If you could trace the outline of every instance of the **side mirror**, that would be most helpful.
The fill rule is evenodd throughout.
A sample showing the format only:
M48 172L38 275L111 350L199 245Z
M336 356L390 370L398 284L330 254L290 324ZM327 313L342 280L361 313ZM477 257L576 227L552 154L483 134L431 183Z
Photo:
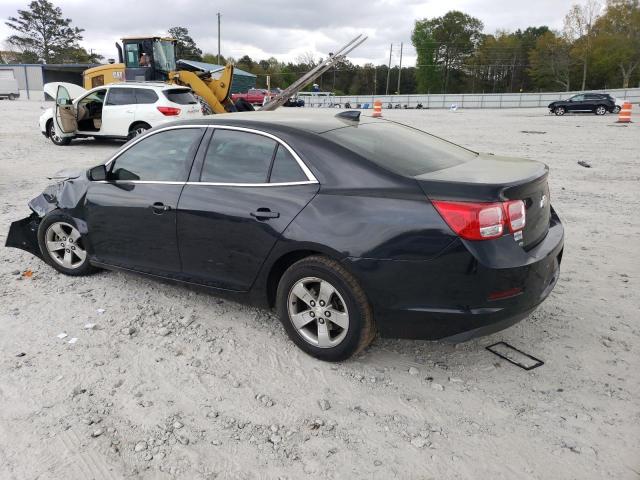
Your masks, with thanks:
M92 168L88 171L88 176L89 180L94 181L103 181L107 179L107 169L105 165L99 165Z

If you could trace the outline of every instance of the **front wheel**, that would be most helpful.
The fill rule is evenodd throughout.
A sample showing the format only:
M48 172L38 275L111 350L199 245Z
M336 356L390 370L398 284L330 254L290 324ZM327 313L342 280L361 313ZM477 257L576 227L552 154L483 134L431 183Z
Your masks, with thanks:
M372 310L363 290L356 280L340 263L321 256L313 256L302 259L291 266L283 275L278 285L276 306L279 316L290 339L301 349L312 356L325 361L342 361L359 352L369 345L375 336L375 330Z
M80 233L72 217L55 211L46 215L39 225L38 234L38 240L43 259L50 265L60 272L72 276L81 276L90 274L96 271L89 261L85 238Z
M53 120L50 120L47 124L47 132L48 136L55 145L60 146L65 146L70 144L72 138L66 137L61 137L56 133L55 128L53 124Z
M595 112L596 115L605 115L607 111L605 106L601 105L600 105L596 107Z
M566 112L566 111L565 107L556 107L554 110L555 115L557 116L561 116L565 114Z

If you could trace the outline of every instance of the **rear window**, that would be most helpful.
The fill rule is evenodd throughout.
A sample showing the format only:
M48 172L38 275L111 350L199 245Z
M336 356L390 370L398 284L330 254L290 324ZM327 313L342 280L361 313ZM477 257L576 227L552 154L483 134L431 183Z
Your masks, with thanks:
M181 104L179 105L195 104L198 102L190 90L184 89L170 89L168 90L164 90L163 93L168 100L174 103Z
M401 175L412 177L461 164L476 158L476 153L419 130L393 123L371 123L335 129L322 134L327 138L340 145L366 158L372 162L386 169Z

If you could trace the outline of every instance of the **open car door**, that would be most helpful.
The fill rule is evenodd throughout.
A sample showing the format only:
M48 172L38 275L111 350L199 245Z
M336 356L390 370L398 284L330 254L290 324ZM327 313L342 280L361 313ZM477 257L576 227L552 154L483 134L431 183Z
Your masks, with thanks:
M77 120L77 113L71 97L67 88L62 85L58 85L55 101L54 124L55 132L60 138L71 137L75 136L76 131L78 127Z

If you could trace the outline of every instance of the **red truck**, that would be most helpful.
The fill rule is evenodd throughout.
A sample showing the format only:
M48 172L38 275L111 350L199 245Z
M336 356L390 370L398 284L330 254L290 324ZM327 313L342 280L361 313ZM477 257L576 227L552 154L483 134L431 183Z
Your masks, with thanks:
M250 89L245 93L238 93L232 94L231 98L234 103L239 99L243 99L248 102L255 105L263 105L265 96L269 96L268 90L264 89Z

